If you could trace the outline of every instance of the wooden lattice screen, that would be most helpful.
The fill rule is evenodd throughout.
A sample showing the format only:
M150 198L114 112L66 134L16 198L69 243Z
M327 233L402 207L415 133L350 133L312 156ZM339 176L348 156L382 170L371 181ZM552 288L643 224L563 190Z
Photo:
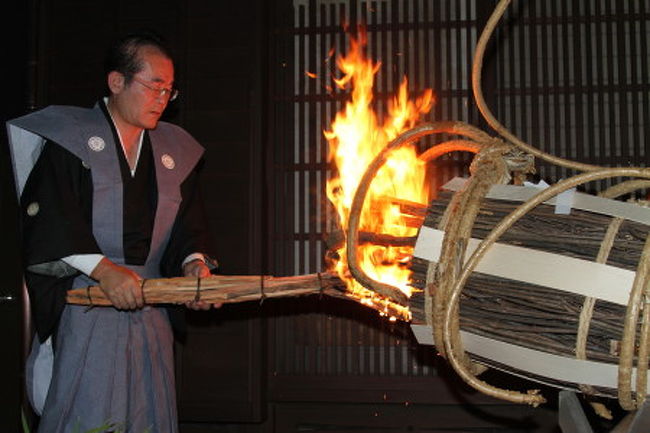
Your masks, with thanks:
M645 166L647 142L645 128L650 122L650 81L649 70L650 54L648 42L650 2L646 0L620 1L581 0L577 1L552 0L514 1L499 26L496 53L498 68L496 97L498 118L520 137L537 147L550 153L588 163L610 166ZM548 180L555 181L572 175L560 167L541 165L540 174ZM591 188L596 191L612 183L603 182Z

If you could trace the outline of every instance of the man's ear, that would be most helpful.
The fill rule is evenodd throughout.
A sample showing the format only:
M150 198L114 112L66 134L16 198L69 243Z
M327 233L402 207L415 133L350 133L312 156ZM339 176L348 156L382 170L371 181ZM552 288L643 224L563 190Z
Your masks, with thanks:
M124 75L119 72L115 71L111 71L108 75L107 79L107 83L111 93L115 94L119 94L123 90L125 86L125 82Z

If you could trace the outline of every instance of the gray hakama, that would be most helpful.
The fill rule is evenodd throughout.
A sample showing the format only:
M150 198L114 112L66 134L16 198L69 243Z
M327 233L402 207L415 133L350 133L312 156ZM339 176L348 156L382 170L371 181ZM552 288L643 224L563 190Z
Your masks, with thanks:
M84 432L108 423L116 423L114 429L128 433L176 433L177 423L173 363L173 337L166 309L150 307L134 311L119 311L113 308L99 307L90 308L66 305L63 309L55 336L52 376L39 427L39 433L55 433ZM59 144L79 159L92 174L92 236L103 254L116 263L125 265L146 279L160 277L160 265L182 202L181 185L193 171L204 150L182 129L162 122L149 133L157 198L149 251L143 266L126 265L123 244L124 223L123 202L124 195L120 159L111 125L101 105L91 110L69 107L52 107L10 122L10 135L37 139L29 146L21 148L17 140L11 143L16 172L20 173L20 149L26 149L35 162L45 139ZM74 279L72 289L98 284L82 274ZM26 181L25 175L16 179L20 195ZM28 359L28 367L34 364L34 359Z
M55 347L53 378L47 397L38 432L69 432L71 427L82 433L107 422L115 424L116 430L135 433L150 432L177 432L174 376L173 365L173 337L165 309L146 307L140 311L119 311L112 308L95 308L88 310L84 307L67 305L62 315Z

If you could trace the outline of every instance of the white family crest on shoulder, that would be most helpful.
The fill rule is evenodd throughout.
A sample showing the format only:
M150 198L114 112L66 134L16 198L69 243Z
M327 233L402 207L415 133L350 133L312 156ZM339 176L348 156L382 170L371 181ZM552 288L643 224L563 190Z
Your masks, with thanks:
M98 152L102 151L105 147L105 142L101 137L95 136L93 136L88 139L88 145L90 149L96 152Z
M161 161L164 167L171 170L175 168L175 162L173 158L168 154L164 154L161 158Z

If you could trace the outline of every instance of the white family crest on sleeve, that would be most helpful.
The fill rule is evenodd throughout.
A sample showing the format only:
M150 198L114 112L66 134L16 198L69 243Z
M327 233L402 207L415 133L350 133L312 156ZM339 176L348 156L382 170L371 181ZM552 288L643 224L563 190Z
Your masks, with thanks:
M29 204L26 210L27 215L31 217L37 215L40 209L39 203L37 202L33 202Z

